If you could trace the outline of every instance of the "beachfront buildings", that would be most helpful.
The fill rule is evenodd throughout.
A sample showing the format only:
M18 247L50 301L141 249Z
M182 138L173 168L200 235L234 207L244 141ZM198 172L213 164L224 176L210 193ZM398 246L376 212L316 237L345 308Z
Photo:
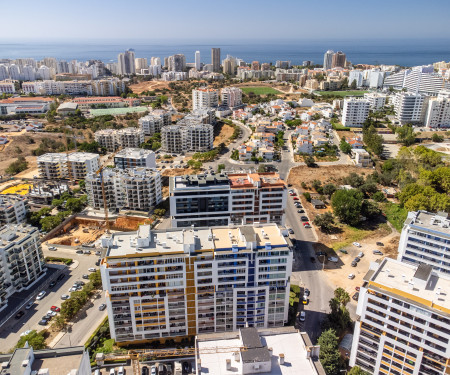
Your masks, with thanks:
M106 148L108 152L113 152L120 148L139 148L142 143L144 143L144 135L143 131L139 128L127 127L129 128L115 129L103 129L99 130L94 134L95 140L102 147Z
M205 152L210 150L213 148L214 134L214 129L212 125L208 124L196 123L192 122L185 125L171 125L163 127L161 131L161 149L166 152L174 153L191 152Z
M259 328L280 327L286 323L288 316L290 281L293 254L290 244L276 224L233 226L201 228L153 230L147 225L141 225L136 232L114 233L102 239L102 246L107 249L100 267L103 287L106 292L106 300L111 336L119 345L161 339L174 339L203 333L235 331L246 326Z
M0 227L0 311L7 306L8 298L15 292L29 289L45 272L45 262L41 247L38 228L23 224L15 225L10 224Z
M362 370L375 374L388 374L435 375L447 373L450 354L450 321L449 317L450 303L448 292L450 288L450 278L433 270L431 266L425 264L413 265L387 258L372 263L368 272L365 276L360 290L356 315L360 318L356 321L349 366L360 366Z
M433 128L445 127L446 128L450 127L450 90L444 90L439 93L437 98L431 98L429 100L425 117L425 123L426 127Z
M171 115L167 112L163 110L153 110L149 115L142 117L138 120L140 129L142 130L144 135L152 136L156 133L160 133L163 126L171 125Z
M286 184L277 173L234 173L210 175L191 175L171 177L169 186L170 202L170 213L173 227L212 226L234 224L239 225L257 223L276 223L284 226L285 218L285 207L287 203L287 195Z
M238 107L242 105L242 91L240 88L234 87L226 87L221 90L221 97L222 105L226 106L230 108Z
M393 102L396 119L401 125L408 123L417 124L423 124L425 117L426 106L428 101L429 97L426 96L419 93L405 92L397 92L394 96Z
M135 60L135 53L133 49L129 49L123 53L119 53L118 56L118 74L121 75L131 75L136 73Z
M27 199L20 195L0 195L0 225L9 224L21 223L25 221L29 208Z
M80 152L75 152L70 154L62 153L49 153L39 156L37 160L38 169L40 178L51 180L52 179L66 179L77 180L84 179L88 173L97 171L99 168L99 154Z
M398 260L414 264L425 263L432 266L436 270L445 273L450 274L450 220L449 215L445 212L431 213L424 211L419 211L415 212L409 212L402 231L398 251Z
M162 201L162 187L160 174L157 170L140 167L130 169L116 169L105 168L102 173L102 177L95 173L88 174L85 179L88 202L92 208L102 210L104 206L102 186L102 178L104 186L106 199L109 211L117 211L124 209L148 212Z
M220 65L221 61L220 56L221 56L221 52L220 48L212 48L211 51L211 59L212 71L215 72L220 72Z
M362 127L363 123L367 120L369 114L370 104L369 100L365 99L351 97L344 99L344 103L342 117L342 125L349 127Z
M386 102L387 95L380 93L372 92L374 93L365 93L364 95L364 99L367 99L369 102L369 108L372 110L377 111L381 109L385 106Z
M218 106L219 96L219 92L215 89L211 89L204 87L205 88L192 89L192 96L193 110L203 109L214 108Z
M139 167L152 168L156 168L156 162L155 153L151 150L144 149L138 148L125 148L115 154L114 159L114 164L116 168L120 169L135 168Z

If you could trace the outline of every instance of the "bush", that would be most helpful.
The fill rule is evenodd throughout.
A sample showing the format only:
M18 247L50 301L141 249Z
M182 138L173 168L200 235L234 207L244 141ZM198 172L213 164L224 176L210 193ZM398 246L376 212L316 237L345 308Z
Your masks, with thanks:
M23 156L19 156L17 160L11 163L6 170L6 173L12 175L18 174L19 173L27 169L28 167L28 163L24 157Z
M46 262L63 263L67 265L67 266L73 263L73 260L69 258L53 257L46 257L45 260Z
M386 201L386 199L383 193L379 191L377 191L377 192L373 194L372 198L377 202L382 202Z
M303 195L308 202L311 202L311 194L308 192L304 192Z
M26 342L35 350L44 349L46 348L45 341L44 331L39 332L39 334L36 330L32 330L29 334L21 337L15 347L18 348L23 348Z

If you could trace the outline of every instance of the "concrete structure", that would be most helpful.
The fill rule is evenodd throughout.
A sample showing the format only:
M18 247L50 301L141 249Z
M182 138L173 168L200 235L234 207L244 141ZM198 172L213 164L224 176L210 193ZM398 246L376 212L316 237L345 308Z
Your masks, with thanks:
M77 104L79 109L83 111L87 111L91 109L100 108L118 108L138 106L140 105L140 99L136 98L123 98L115 96L111 97L95 97L75 98L71 101Z
M176 54L174 55L169 57L168 60L168 70L172 72L184 72L186 68L186 58L184 54Z
M95 139L101 147L105 147L109 152L113 152L120 148L139 148L141 144L145 141L144 135L142 129L129 127L130 128L114 129L104 129L97 131L94 135Z
M334 53L334 51L330 50L328 50L324 55L323 69L326 70L328 70L332 68L332 61Z
M63 115L75 114L78 108L78 104L70 102L63 102L57 109L57 113Z
M153 151L139 148L125 148L117 153L114 157L114 164L116 168L120 169L135 168L139 167L152 168L156 168L156 163L155 154Z
M385 94L377 93L365 93L364 95L364 99L366 99L369 101L369 105L370 109L376 111L381 109L385 106L387 97Z
M402 231L398 251L398 260L409 263L418 264L424 263L430 265L436 270L443 273L450 274L450 219L448 214L444 212L435 213L431 213L424 211L419 211L415 212L409 212Z
M353 160L354 158L355 165L361 167L368 168L373 166L373 162L371 158L369 153L366 150L362 149L352 149L351 152Z
M102 173L106 198L109 210L114 211L125 209L148 212L161 202L162 198L162 186L160 173L156 170L140 167L132 169L115 169L105 168ZM89 205L95 209L103 210L104 207L101 182L101 177L95 173L89 173L85 179Z
M286 184L277 173L243 173L211 175L185 176L171 177L169 186L170 202L170 211L172 222L172 227L211 226L234 224L239 225L257 223L276 223L284 226L285 218L285 209L287 202L287 195Z
M25 346L27 347L15 349L12 354L4 354L0 355L0 360L2 364L0 371L0 375L91 375L92 371L90 363L89 352L82 346L53 349L35 350L29 346Z
M0 115L12 115L21 113L38 114L42 114L48 111L53 100L52 98L38 97L11 97L7 99L0 100Z
M167 112L163 110L153 110L149 115L142 117L137 121L139 121L139 125L145 135L153 135L156 133L160 133L162 127L171 124L171 115Z
M100 267L103 285L107 296L106 300L111 336L119 344L148 341L156 339L179 338L202 333L235 331L246 326L267 328L283 326L287 320L288 314L290 282L293 255L290 244L276 224L242 226L238 228L231 227L151 230L149 225L141 225L137 232L114 233L102 239L102 246L107 249ZM124 277L124 270L132 270Z
M0 311L7 306L8 299L13 293L23 290L28 290L45 272L45 262L41 247L38 228L22 224L16 225L8 224L0 228Z
M21 223L25 222L28 210L29 210L28 201L23 196L17 195L0 195L0 225Z
M425 123L426 127L433 128L446 128L450 127L450 90L444 90L439 93L437 98L432 98L429 100L425 117Z
M261 373L266 374L281 375L285 374L324 375L325 371L319 361L320 346L313 346L307 334L299 332L292 327L266 329L242 328L236 332L221 333L221 336L204 334L196 336L196 346L200 352L196 357L196 374L206 374L240 375ZM216 350L214 348L236 348L236 352Z
M334 68L341 67L339 68L344 68L346 64L346 54L341 51L337 51L339 52L334 53L332 57L332 62L331 67Z
M14 81L8 80L3 80L5 81L0 81L0 93L3 94L3 93L8 94L13 94L17 91L15 91L15 86Z
M354 98L353 97L344 99L344 103L342 115L342 125L350 127L361 127L368 117L369 113L370 103L367 99Z
M210 89L206 88L193 89L192 94L193 110L205 109L218 107L219 95L218 90L214 89Z
M129 75L134 74L136 73L135 62L135 53L133 49L129 49L123 53L118 54L118 74L121 75Z
M74 180L84 179L84 178L88 173L97 171L99 168L99 155L97 154L81 152L76 152L68 155L64 153L49 153L42 155L37 158L38 169L40 178L49 179L63 179L68 178Z
M402 125L407 123L418 124L423 124L425 118L426 106L428 101L428 97L418 93L416 94L408 92L399 92L394 95L394 109L396 116L397 121Z
M220 60L221 62L220 55L221 51L220 48L212 48L211 51L211 63L213 72L220 72Z
M221 97L222 105L232 108L241 106L242 104L242 91L240 88L234 87L226 87L221 90Z
M214 133L214 129L212 125L199 123L191 123L186 125L173 125L165 126L161 131L161 140L162 144L161 149L166 152L174 153L191 152L203 152L211 150L213 147Z
M196 51L195 54L195 68L198 72L199 70L200 72L201 66L200 51Z
M350 359L350 366L358 365L363 370L373 374L409 374L413 375L432 374L446 374L450 356L450 347L448 343L450 339L450 302L448 292L450 288L450 279L433 271L432 267L424 264L417 266L387 258L372 263L360 289L356 315L359 317L355 324L354 337Z

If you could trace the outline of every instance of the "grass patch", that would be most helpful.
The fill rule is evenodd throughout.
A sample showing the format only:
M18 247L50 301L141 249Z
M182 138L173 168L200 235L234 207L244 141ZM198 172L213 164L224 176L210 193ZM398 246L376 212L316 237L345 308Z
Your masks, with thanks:
M250 92L252 92L257 95L262 95L273 94L277 95L282 93L281 92L277 90L270 87L260 86L258 87L240 87L242 91L246 94L247 94Z
M59 263L63 263L67 265L68 266L73 263L73 260L69 258L51 257L46 257L45 260L46 262Z
M343 126L342 124L337 122L333 122L332 124L332 128L337 131L350 131L351 129L351 128Z
M405 221L407 217L408 212L405 208L399 207L401 205L389 202L382 205L382 210L386 216L387 220L392 224L397 231L401 231L403 227Z
M338 96L342 97L351 96L363 96L364 94L369 92L365 90L352 90L350 91L322 91L314 92L321 95L322 96Z
M345 240L339 242L335 242L332 247L335 252L339 249L344 248L354 242L357 242L362 240L369 235L370 235L371 231L370 231L349 226L347 226L343 229L348 233L346 233L347 235Z

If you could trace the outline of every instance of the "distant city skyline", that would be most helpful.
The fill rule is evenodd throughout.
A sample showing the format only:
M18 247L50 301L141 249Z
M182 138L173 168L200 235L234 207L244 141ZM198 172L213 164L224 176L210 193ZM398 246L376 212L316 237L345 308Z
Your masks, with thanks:
M95 40L117 40L122 42L127 39L152 41L173 40L234 41L242 39L255 40L288 40L331 39L398 38L439 38L450 39L450 30L447 23L450 12L450 2L443 0L429 0L426 4L418 0L380 0L376 3L367 4L354 0L343 2L324 0L320 3L289 0L276 3L266 0L228 1L226 13L221 3L192 0L187 7L186 2L179 0L172 1L169 8L166 2L137 0L131 4L115 0L94 2L85 0L78 0L76 4L52 0L47 0L39 7L30 0L18 2L9 2L2 4L2 33L0 40L76 40L80 41ZM277 7L281 8L282 12L276 12ZM230 27L224 28L228 23Z

